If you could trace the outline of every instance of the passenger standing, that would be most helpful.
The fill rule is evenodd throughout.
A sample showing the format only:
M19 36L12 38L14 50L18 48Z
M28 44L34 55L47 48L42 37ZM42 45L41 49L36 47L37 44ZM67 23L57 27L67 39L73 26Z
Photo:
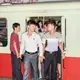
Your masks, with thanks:
M39 78L40 80L44 80L44 63L42 61L41 63L39 59L38 65L39 71ZM40 34L42 40L42 36L47 33L48 29L47 31L47 21L45 21L42 34L41 36ZM39 49L38 48L38 50L39 50Z
M19 41L18 32L20 32L20 24L18 23L14 23L13 26L13 31L10 38L10 46L11 56L12 70L12 80L23 80L22 74L20 68L20 48Z
M43 26L44 28L43 23L41 20L38 20L37 24L38 30L38 32L40 36L41 38L43 34Z
M58 68L58 79L61 79L61 51L59 47L58 48L57 55L58 57L58 61L57 59L58 62L58 66L57 64ZM61 21L57 21L59 22L56 24L55 30L59 37L62 38L61 31Z
M28 80L28 70L31 64L33 68L33 69L34 73L33 71L34 75L34 79L32 80L37 80L38 78L38 69L37 65L38 61L38 53L37 49L39 46L39 60L42 60L43 57L42 44L40 36L36 33L34 32L36 27L36 22L33 20L29 20L27 23L28 27L27 25L28 28L27 33L26 31L23 35L22 33L21 47L20 50L20 54L23 54L24 53L24 71L23 80ZM23 52L25 51L25 53Z
M47 23L48 31L47 33L43 35L42 44L43 42L43 47L44 51L43 49L45 58L44 63L44 69L45 79L48 80L57 80L57 72L56 74L57 68L57 57L58 45L61 51L63 59L64 58L64 54L62 45L62 41L58 35L55 31L56 24L55 21L50 19L50 21L49 19ZM51 68L51 74L50 78L46 79L47 75L47 71L48 73L49 71L48 72L49 68ZM49 75L48 74L48 76L49 76Z

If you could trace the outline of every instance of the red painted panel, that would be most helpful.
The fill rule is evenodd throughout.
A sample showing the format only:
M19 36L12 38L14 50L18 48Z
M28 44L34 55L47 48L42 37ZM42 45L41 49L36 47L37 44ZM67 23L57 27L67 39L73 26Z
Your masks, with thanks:
M64 62L65 68L66 80L80 80L80 58L72 57L66 57Z
M63 80L80 80L80 58L72 57L66 57L64 60L64 66L63 71L62 74L63 72L62 79ZM10 54L0 54L0 76L5 77L11 77L12 72L11 71L11 61ZM24 69L23 68L23 63L22 66L22 73ZM29 70L30 70L30 69L29 68ZM29 77L30 79L30 76Z
M3 78L3 76L7 77L11 77L11 59L9 54L0 54L0 76L2 76Z
M6 53L2 54L0 52L0 76L3 77L10 77L8 78L12 77L12 69L11 62L11 58L10 54L4 54ZM21 67L22 74L24 72L24 68L22 67L24 67L22 62ZM29 69L29 80L30 80L31 75L30 77L31 72L30 74L31 70L30 72L31 69Z

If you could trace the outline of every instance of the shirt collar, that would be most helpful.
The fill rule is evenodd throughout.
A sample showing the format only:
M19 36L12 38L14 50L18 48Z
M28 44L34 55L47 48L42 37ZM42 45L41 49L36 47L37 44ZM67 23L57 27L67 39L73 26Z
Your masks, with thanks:
M33 32L31 36L34 36L35 32ZM26 34L28 33L27 31Z

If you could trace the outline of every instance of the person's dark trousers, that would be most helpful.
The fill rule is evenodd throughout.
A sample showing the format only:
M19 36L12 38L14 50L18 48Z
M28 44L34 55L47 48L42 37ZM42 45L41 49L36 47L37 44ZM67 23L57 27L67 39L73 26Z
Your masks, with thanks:
M41 69L42 79L44 80L45 76L44 78L44 63L42 61L41 65Z
M23 78L20 67L20 58L17 59L16 54L15 56L13 52L11 52L11 57L12 69L12 80L23 80Z
M44 60L44 76L45 76L45 80L57 80L57 72L56 71L57 71L57 53L56 52L54 52L51 54L49 52L45 51L44 56L45 56L45 60ZM48 71L50 70L51 72ZM50 72L50 75L49 75ZM51 70L50 69L51 69Z

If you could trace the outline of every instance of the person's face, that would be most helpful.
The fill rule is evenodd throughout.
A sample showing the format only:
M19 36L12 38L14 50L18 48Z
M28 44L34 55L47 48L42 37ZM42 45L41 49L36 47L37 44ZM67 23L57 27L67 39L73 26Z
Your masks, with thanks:
M42 22L39 22L39 26L43 27L42 26Z
M19 25L18 27L14 29L18 32L20 32L20 26Z
M47 32L48 30L47 26L45 24L44 26L44 32Z
M30 24L28 28L30 29L28 30L32 30L30 31L34 32L36 27L34 24Z
M61 23L59 21L58 25L61 26Z
M55 30L54 25L52 24L48 24L47 27L48 27L48 31Z

